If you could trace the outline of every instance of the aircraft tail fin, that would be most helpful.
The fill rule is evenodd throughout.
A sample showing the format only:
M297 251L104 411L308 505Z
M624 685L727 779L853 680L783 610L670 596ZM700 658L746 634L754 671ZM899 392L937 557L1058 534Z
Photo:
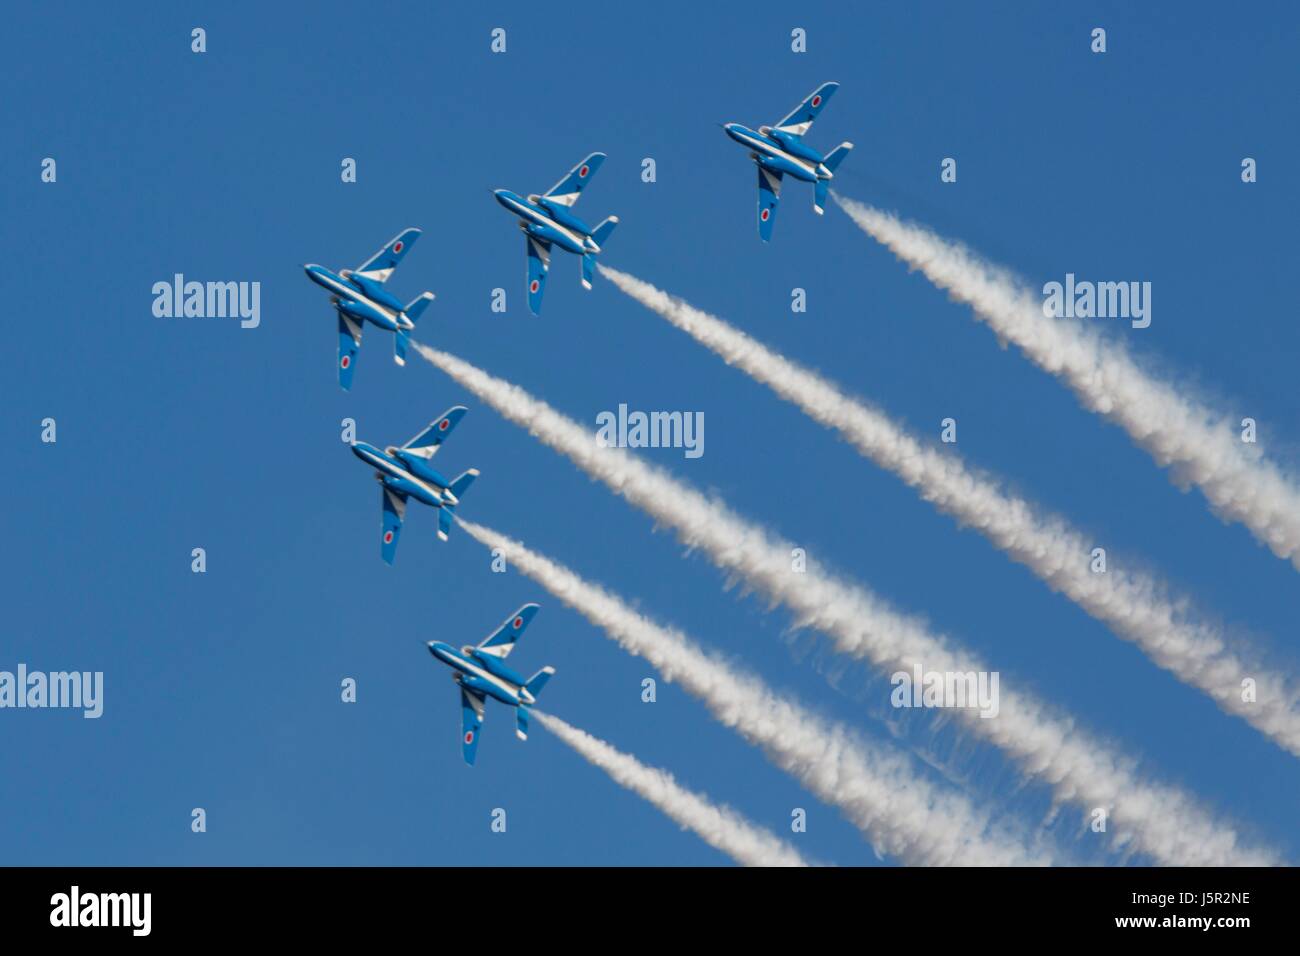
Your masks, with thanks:
M529 726L529 713L527 707L520 706L516 708L517 735L519 739L526 740L528 736Z
M434 293L426 291L419 296L406 306L404 310L407 317L413 323L417 322L422 314L435 297Z
M458 504L468 488L479 474L478 469L469 469L452 481L448 488ZM446 503L440 506L438 510L439 529L437 533L439 540L448 541L454 515L454 505Z
M846 142L841 144L833 150L824 158L823 163L827 170L833 175L840 164L852 149L854 144ZM824 214L829 184L829 179L819 177L814 185L814 211L820 215Z
M833 174L840 164L853 148L852 142L844 142L838 146L827 155L823 161L825 165Z
M596 244L602 248L620 221L617 216L610 216L600 223L593 231L591 235Z
M601 250L619 222L618 216L610 216L600 223L591 233L591 238ZM594 275L596 263L596 253L587 253L582 256L582 286L589 291L592 287L592 279Z
M443 542L448 541L454 518L454 505L449 502L440 505L437 510L438 518L438 526L437 537ZM469 469L454 480L448 488L457 503L480 472L476 469Z
M426 291L408 304L403 311L412 324L417 322L422 314L435 297L434 293ZM394 340L394 359L396 364L404 367L411 330L398 328L395 333Z
M524 686L535 699L536 699L555 671L553 666L547 665L532 676Z

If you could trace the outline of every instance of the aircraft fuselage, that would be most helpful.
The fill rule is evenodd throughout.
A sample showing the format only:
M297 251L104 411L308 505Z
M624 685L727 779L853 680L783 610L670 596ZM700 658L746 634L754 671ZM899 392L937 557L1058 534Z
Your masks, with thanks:
M385 290L381 284L348 272L339 274L319 265L311 264L304 267L306 273L311 280L334 294L334 304L339 311L355 319L369 322L388 331L411 331L415 324L405 314L404 307Z
M363 461L375 468L378 476L384 485L392 490L416 499L429 506L440 507L446 504L454 505L459 503L449 489L449 482L423 459L400 449L390 449L383 451L368 443L358 441L351 446L354 454Z
M780 130L764 127L758 132L738 123L728 123L722 127L730 138L749 149L757 162L773 171L788 175L802 181L812 183L833 178L833 173L824 165L824 157L797 138L784 133Z
M502 206L519 218L522 228L536 238L559 246L566 251L578 255L600 253L600 246L590 237L591 230L582 220L572 214L563 204L548 202L543 198L525 197L506 189L493 190L493 195Z
M464 688L493 698L511 706L532 705L536 700L525 686L526 679L492 655L479 653L475 648L466 648L459 650L444 642L432 641L427 644L431 654L440 661L453 669L456 681Z

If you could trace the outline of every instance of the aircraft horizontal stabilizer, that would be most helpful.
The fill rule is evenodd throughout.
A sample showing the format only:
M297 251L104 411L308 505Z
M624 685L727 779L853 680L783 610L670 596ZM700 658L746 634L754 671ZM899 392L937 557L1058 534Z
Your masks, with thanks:
M464 472L453 481L449 487L452 493L458 500L463 498L465 492L479 474L478 469L471 468Z
M548 665L539 670L526 684L525 687L536 699L549 680L555 673L555 667Z
M826 156L824 160L824 164L833 174L840 164L853 148L852 142L844 142L839 145Z
M412 323L417 322L419 318L435 297L434 293L427 291L419 296L407 305L404 310L405 315L410 319Z
M617 216L609 216L595 228L591 234L592 238L599 247L603 248L606 242L620 221Z

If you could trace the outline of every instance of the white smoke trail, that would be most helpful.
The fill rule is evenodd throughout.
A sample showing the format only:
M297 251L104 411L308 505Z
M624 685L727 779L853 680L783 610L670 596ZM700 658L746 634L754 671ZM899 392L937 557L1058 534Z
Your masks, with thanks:
M1041 299L1009 273L982 260L964 246L942 239L925 228L837 194L834 199L860 228L957 300L968 304L1003 339L1013 342L1037 365L1068 383L1085 406L1117 423L1163 467L1172 465L1176 482L1196 484L1219 516L1240 522L1275 553L1300 569L1300 483L1240 441L1234 423L1141 369L1121 344L1107 341L1090 328L1044 317Z
M660 522L673 527L687 547L699 547L719 566L792 610L800 623L830 635L839 651L868 659L884 673L922 669L957 673L989 671L967 652L956 653L944 638L930 634L922 622L897 613L863 589L823 572L791 572L792 544L774 538L663 470L640 461L622 449L597 446L594 434L521 389L451 355L417 344L419 354L510 419ZM1088 808L1107 808L1111 835L1151 855L1159 863L1185 865L1263 865L1275 861L1274 853L1246 846L1233 826L1214 820L1193 798L1172 787L1140 781L1131 761L1080 730L1027 693L1009 691L1002 686L1000 715L991 719L978 718L971 709L957 709L968 730L998 746L1020 765L1022 772L1048 783L1058 798Z
M838 808L867 836L878 852L917 865L1021 865L1052 862L1047 851L1026 849L1032 838L1003 824L994 824L955 791L937 789L913 771L907 759L895 751L871 745L844 727L812 713L769 688L762 680L703 650L680 632L663 627L629 607L616 596L514 540L482 526L461 520L462 528L490 549L499 549L506 560L607 633L627 651L648 661L669 681L675 683L705 704L717 719L760 748L774 764L800 781L813 795Z
M729 324L626 273L600 265L601 273L621 290L795 405L816 421L839 431L858 451L918 490L924 499L985 535L991 542L1121 636L1135 643L1154 661L1186 683L1207 693L1224 711L1241 717L1292 753L1300 757L1300 698L1293 683L1254 660L1244 660L1230 647L1221 629L1193 616L1187 599L1169 596L1166 586L1141 573L1112 567L1104 575L1091 572L1088 560L1092 545L1058 516L1040 514L1030 503L1005 491L997 480L967 468L958 455L928 447L890 421L881 411L849 396L823 377L781 356ZM1241 681L1246 676L1256 680L1256 703L1241 700Z
M667 771L645 765L635 758L549 714L534 710L534 715L551 732L594 766L604 771L617 783L647 800L684 828L692 831L710 845L745 866L808 866L807 861L790 845L729 807L715 805L705 796L682 787Z

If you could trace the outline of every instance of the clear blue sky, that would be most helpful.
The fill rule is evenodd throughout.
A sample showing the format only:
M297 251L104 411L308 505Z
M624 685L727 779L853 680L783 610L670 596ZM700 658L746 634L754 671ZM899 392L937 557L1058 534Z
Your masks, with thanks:
M557 253L542 318L526 314L522 238L488 189L543 190L591 149L610 154L578 211L622 217L605 259L717 313L935 437L942 417L959 419L959 452L1090 531L1110 550L1146 561L1293 665L1300 603L1295 571L1170 484L1141 450L855 229L836 208L814 217L808 187L790 184L770 247L756 239L754 169L715 124L773 122L825 79L843 86L809 137L817 147L854 140L839 189L917 218L1040 282L1065 274L1154 282L1152 328L1124 335L1179 379L1258 419L1270 454L1294 464L1300 427L1294 299L1296 10L1291 6L1040 4L816 5L756 2L552 10L542 5L314 5L310 15L267 4L14 7L7 20L1 163L5 216L4 602L0 668L104 670L105 715L0 711L0 863L715 864L726 860L539 730L521 745L504 708L490 708L476 768L461 763L456 691L423 642L475 642L524 600L544 605L513 661L559 668L543 702L554 712L785 834L792 806L811 810L802 850L840 865L878 862L858 833L672 687L644 705L639 682L654 673L522 576L490 574L488 554L462 533L439 545L432 512L412 507L395 568L379 561L377 484L338 439L346 415L373 444L402 442L453 402L472 407L439 462L483 470L462 511L594 577L832 717L880 736L886 683L855 666L827 685L834 662L815 635L789 635L785 612L731 590L710 564L418 360L396 369L385 337L369 332L350 395L336 386L334 315L300 264L353 267L405 225L426 231L390 285L400 299L435 290L420 337L522 385L580 421L619 406L705 412L705 455L646 454L950 634L1121 746L1299 859L1300 764L1190 690L828 433L601 281L583 293L575 259ZM230 319L155 319L150 287L179 271L191 279L261 281L261 328L243 331ZM955 754L977 797L1041 815L1042 790L1012 791L1000 756L967 741ZM1108 29L1109 53L1089 53L1091 27ZM338 702L342 677L359 681L359 703ZM1259 183L1239 182L1243 156L1259 160ZM190 808L207 808L208 834L190 833ZM359 183L340 183L342 157L358 159ZM489 30L508 30L508 53L490 54ZM939 183L944 156L958 158L958 183ZM791 28L808 30L808 53L789 52ZM207 28L208 53L190 53L192 27ZM207 549L208 573L190 573L191 548ZM58 419L57 445L39 442L44 417ZM508 810L507 834L489 832L492 808ZM58 160L58 184L38 180L45 156ZM808 290L808 313L790 313L794 286ZM496 286L509 293L507 315L488 309ZM640 182L645 156L657 160L658 182Z

